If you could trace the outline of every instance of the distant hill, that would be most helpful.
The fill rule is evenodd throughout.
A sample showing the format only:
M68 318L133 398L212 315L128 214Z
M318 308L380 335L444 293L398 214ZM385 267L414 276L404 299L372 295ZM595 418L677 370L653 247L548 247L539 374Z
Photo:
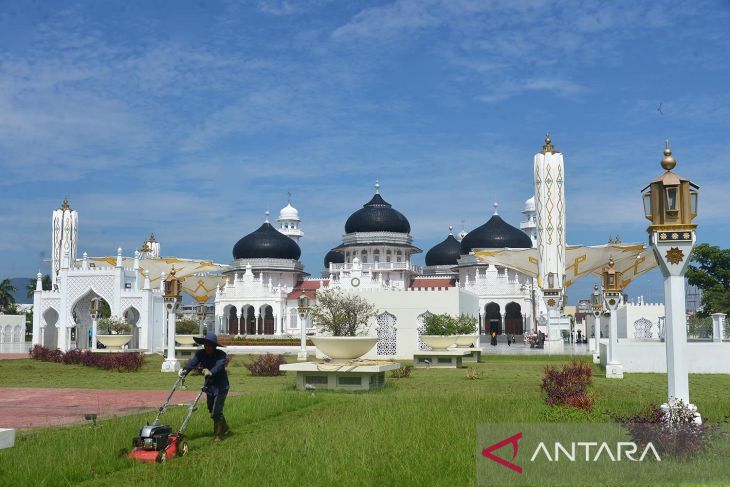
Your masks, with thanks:
M31 297L30 299L26 296L27 292L26 287L29 281L32 279L35 281L35 278L15 278L11 278L11 284L18 290L13 293L17 304L32 304L33 301Z

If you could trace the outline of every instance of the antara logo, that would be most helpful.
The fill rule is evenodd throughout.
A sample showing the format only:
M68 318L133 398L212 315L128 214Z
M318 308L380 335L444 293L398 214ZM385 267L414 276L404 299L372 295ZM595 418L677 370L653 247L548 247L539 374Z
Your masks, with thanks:
M651 454L657 461L661 461L659 454L651 442L647 443L641 451L637 444L633 442L617 442L614 449L606 442L572 442L566 445L555 441L551 450L542 440L536 447L529 461L534 462L543 458L548 462L568 461L573 462L579 461L596 462L602 459L618 462L626 460L636 462L642 462L647 455ZM513 462L519 451L519 442L523 437L524 433L520 432L485 448L482 452L483 456L509 469L521 474L524 469ZM508 445L512 445L512 455L509 461L493 453L498 450Z

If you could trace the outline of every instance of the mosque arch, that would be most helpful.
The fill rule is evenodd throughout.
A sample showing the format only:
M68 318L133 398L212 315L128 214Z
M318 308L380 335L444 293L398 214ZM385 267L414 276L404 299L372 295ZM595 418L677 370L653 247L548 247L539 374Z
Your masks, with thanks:
M252 335L256 335L256 314L254 310L254 307L250 305L246 305L243 309L243 313L244 325L242 328L244 329L244 334Z
M520 305L515 302L509 302L505 308L505 329L507 334L518 335L522 335L524 332L524 323Z
M140 348L139 345L139 328L138 324L140 319L140 313L138 309L134 306L129 306L122 314L123 319L131 326L132 339L130 344L130 348L136 349Z
M259 323L259 333L269 335L273 335L275 331L275 321L273 313L273 308L270 304L265 304L260 308Z
M17 325L14 329L13 338L12 342L19 343L23 343L24 341L24 327L20 325Z
M236 306L232 305L227 305L223 311L223 316L227 323L227 333L230 335L234 335L238 334L238 329L239 323Z
M489 302L485 307L485 327L489 335L495 333L498 335L502 334L502 317L500 308L499 304L493 302Z
M42 320L41 324L42 342L46 348L55 349L57 348L57 325L59 318L59 312L52 307L50 307L44 311L41 316Z

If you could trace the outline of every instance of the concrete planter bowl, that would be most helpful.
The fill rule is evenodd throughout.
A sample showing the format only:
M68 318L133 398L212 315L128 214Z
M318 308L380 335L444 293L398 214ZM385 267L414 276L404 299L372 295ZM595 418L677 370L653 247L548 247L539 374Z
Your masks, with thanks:
M425 345L429 346L433 350L445 350L455 344L457 340L457 335L421 335L421 340Z
M113 350L121 350L123 346L127 344L132 338L132 334L128 335L98 335L96 339L108 349Z
M473 347L475 342L478 337L478 334L472 334L470 335L456 335L456 347L461 348L468 348Z
M198 335L187 335L185 334L181 335L175 334L175 342L181 346L194 346L195 344L194 337L200 336Z
M321 353L333 359L355 359L360 357L370 351L376 344L378 340L377 337L312 337L311 339L314 344Z

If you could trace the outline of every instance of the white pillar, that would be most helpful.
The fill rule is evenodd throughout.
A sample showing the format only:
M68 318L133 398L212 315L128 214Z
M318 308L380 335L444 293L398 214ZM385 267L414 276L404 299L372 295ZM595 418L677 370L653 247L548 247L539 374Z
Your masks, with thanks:
M92 317L92 350L96 350L97 348L97 334L98 334L97 330L98 318L94 317L93 319Z
M668 382L668 395L670 399L680 399L686 404L690 404L689 397L687 351L686 311L685 304L685 284L683 275L671 275L664 278L666 318L665 327Z
M244 315L244 311L242 310L245 308L242 308L238 311L237 316L237 335L241 336L241 320Z
M713 333L713 342L721 342L723 337L723 333L724 323L727 316L723 313L712 313Z
M167 310L167 355L165 360L162 365L161 372L177 372L180 368L180 364L175 355L175 337L176 315L175 311L177 307L177 303L165 303Z
M258 328L260 313L258 308L256 308L254 314L254 335L258 335L259 333L259 328ZM263 333L263 318L262 320L262 335Z

